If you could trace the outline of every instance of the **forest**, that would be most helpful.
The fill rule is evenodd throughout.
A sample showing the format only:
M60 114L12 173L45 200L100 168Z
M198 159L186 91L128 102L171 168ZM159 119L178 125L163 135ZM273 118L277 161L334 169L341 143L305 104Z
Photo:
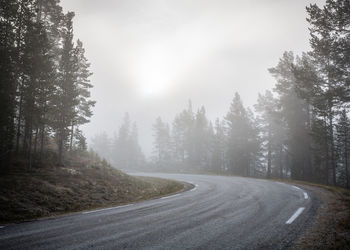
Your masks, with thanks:
M92 74L89 69L90 65L85 55L83 44L79 39L75 42L73 34L73 24L74 12L63 13L59 0L1 0L0 9L0 80L0 105L1 109L0 118L0 163L1 171L6 171L10 169L14 158L23 158L30 170L33 164L40 165L43 159L52 152L57 155L56 160L59 165L63 164L65 152L86 151L87 147L86 139L79 127L83 124L88 123L92 113L91 109L96 103L90 99L90 90L93 86L90 82L89 78Z
M187 108L175 116L172 124L165 123L159 116L154 123L154 161L159 169L175 169L184 171L189 170L206 173L229 174L254 177L283 178L350 187L349 166L350 123L348 115L350 87L350 1L337 1L329 0L322 9L315 4L307 7L311 50L295 56L293 52L284 52L277 65L268 70L275 80L275 88L259 95L253 110L244 106L239 93L235 94L226 116L213 122L209 121L204 107L194 111L190 102Z
M155 169L159 171L182 171L274 178L285 178L350 187L349 164L350 123L348 113L350 98L350 13L349 1L328 0L323 8L313 4L306 8L310 34L309 39L311 50L298 55L290 51L282 54L277 66L267 69L275 80L275 88L259 95L253 108L245 107L239 93L235 93L226 115L211 122L207 117L205 107L194 110L190 101L185 109L177 114L170 125L159 117L153 123L154 149L151 165L147 163L138 144L137 126L131 122L127 113L118 133L111 140L104 132L92 138L92 148L117 168ZM57 152L57 163L62 164L66 152L87 151L87 142L79 126L89 122L95 102L90 98L90 90L93 86L88 79L91 75L83 44L80 40L75 41L73 35L73 12L64 13L57 0L27 0L7 1L1 0L0 23L1 27L0 96L0 149L1 169L6 171L11 165L12 159L20 155L25 158L30 169L33 163L39 164L44 156L50 152Z
M0 0L0 249L350 249L350 0L273 1L269 0L190 0Z

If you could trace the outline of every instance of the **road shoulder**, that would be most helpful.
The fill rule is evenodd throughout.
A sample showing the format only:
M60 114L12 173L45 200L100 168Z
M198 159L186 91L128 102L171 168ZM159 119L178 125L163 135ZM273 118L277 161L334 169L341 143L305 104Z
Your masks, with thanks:
M298 186L311 191L318 196L318 198L322 201L322 205L318 208L316 217L312 225L300 239L296 241L292 247L292 249L350 249L350 196L345 193L347 192L342 192L342 189L328 189L325 187L313 185L298 184Z

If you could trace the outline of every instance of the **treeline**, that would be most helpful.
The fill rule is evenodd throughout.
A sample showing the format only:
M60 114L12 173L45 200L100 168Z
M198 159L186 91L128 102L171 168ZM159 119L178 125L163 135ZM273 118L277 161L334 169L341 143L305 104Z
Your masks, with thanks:
M73 11L64 14L58 0L1 0L0 9L0 108L0 160L2 166L9 166L13 155L23 154L27 159L31 168L34 154L41 162L46 146L56 141L58 153L58 163L62 163L64 152L68 150L86 150L86 141L78 126L88 122L92 114L91 109L96 102L90 100L90 89L92 85L89 79L91 75L82 42L78 40L74 43L73 30Z
M106 132L103 132L94 136L92 140L91 148L100 156L112 164L114 167L122 169L141 169L145 167L146 161L138 141L138 133L137 124L131 121L128 113L125 113L123 121L118 132L114 134L114 135L111 139Z
M276 80L274 89L258 96L257 104L253 106L255 113L243 106L240 96L236 93L226 116L222 119L217 119L213 125L206 117L204 106L194 114L191 105L175 117L171 126L158 118L154 125L155 148L154 161L160 169L197 171L254 176L288 178L349 187L349 158L350 126L348 111L350 95L350 3L346 0L328 0L323 8L313 4L306 8L308 15L311 51L296 56L291 52L285 52L276 67L268 70Z
M205 172L228 174L235 174L247 176L258 176L263 174L263 166L260 155L261 153L261 142L259 136L259 128L253 112L243 106L240 96L236 93L230 107L230 109L224 119L216 119L214 125L206 116L206 111L203 106L194 113L191 102L189 102L188 107L175 116L172 126L165 122L158 116L153 126L154 136L154 150L153 161L160 170L177 171L186 171Z

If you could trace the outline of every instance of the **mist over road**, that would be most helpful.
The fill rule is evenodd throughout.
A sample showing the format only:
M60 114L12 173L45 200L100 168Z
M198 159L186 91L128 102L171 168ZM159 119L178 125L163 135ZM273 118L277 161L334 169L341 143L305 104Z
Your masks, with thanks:
M190 190L179 194L120 207L83 212L44 220L11 225L0 229L0 249L84 249L88 248L105 249L179 249L190 248L213 249L227 249L262 248L275 249L288 247L301 235L313 220L319 201L311 192L289 185L270 181L236 177L171 174L148 174L148 175L193 183L196 187Z

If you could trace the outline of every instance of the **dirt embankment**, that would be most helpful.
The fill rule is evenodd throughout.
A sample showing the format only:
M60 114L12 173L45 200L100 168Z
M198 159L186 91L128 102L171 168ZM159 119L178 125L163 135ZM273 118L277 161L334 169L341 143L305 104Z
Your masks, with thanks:
M181 191L185 186L181 183L162 179L142 177L133 177L113 168L103 161L91 163L89 160L76 158L63 166L57 167L47 164L41 167L34 168L29 171L18 162L11 171L0 175L0 224L16 222L67 213L111 206L115 206L137 201L154 198Z

